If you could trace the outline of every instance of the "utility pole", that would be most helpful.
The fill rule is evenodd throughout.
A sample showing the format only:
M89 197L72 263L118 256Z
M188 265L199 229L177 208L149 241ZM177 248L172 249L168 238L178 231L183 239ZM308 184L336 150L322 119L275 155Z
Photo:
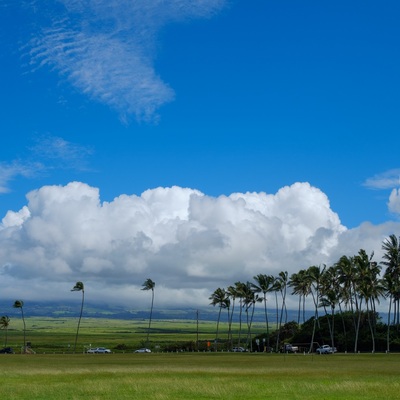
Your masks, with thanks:
M196 311L197 328L197 335L196 346L198 352L199 350L199 310Z

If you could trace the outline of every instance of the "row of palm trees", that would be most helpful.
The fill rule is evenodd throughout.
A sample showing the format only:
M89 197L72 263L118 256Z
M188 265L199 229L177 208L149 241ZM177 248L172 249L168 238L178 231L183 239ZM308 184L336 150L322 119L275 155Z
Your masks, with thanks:
M77 327L74 344L73 352L75 353L78 339L80 326L84 308L85 295L85 291L84 282L78 281L70 291L78 291L82 293L80 312ZM154 300L154 294L155 282L150 279L146 279L142 286L142 290L151 290L152 294L151 306L149 322L148 330L147 334L146 347L149 342L149 335L151 327L152 315ZM24 337L23 342L23 352L27 352L26 333L26 327L23 307L25 303L21 300L16 300L12 306L21 310L21 315L23 323L23 333ZM7 347L8 332L8 328L10 324L10 319L7 315L3 315L0 319L0 329L3 329L5 332L5 343L4 347Z
M265 274L260 274L253 277L253 281L243 282L237 282L233 285L226 288L218 288L210 295L211 305L219 307L216 333L215 348L218 348L219 325L222 310L227 310L228 326L228 345L232 346L232 324L235 308L235 303L239 301L239 322L238 347L241 343L242 321L242 311L245 312L247 325L246 346L252 346L251 335L251 329L256 303L263 303L265 319L267 344L269 348L270 328L269 313L267 307L268 294L275 298L275 310L276 340L274 347L277 352L280 344L279 333L283 323L287 322L287 309L286 304L288 289L294 295L298 296L298 323L306 321L306 306L311 303L307 299L312 298L314 318L312 336L310 340L310 351L312 351L316 329L319 323L319 310L323 308L325 316L329 316L328 322L331 344L334 348L335 315L350 312L353 316L353 323L355 335L354 351L357 352L358 340L361 317L363 313L367 315L372 342L372 351L375 352L375 331L377 320L376 306L385 297L388 301L387 340L387 351L390 351L390 336L391 326L396 326L400 330L400 244L399 239L395 235L391 235L382 242L383 257L380 263L373 261L374 252L369 256L363 248L353 257L343 256L332 266L320 265L302 269L289 277L287 271L282 271L276 276Z

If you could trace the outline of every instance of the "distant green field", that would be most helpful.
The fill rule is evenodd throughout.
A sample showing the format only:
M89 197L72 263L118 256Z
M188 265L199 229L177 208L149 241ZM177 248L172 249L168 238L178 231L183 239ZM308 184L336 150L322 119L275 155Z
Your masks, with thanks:
M144 346L146 339L148 327L148 320L123 320L99 318L84 318L81 323L78 340L77 351L82 353L89 347L105 346L116 352L131 351L136 348ZM77 318L56 318L32 317L26 319L26 340L31 343L32 348L37 354L50 353L69 353L73 347L77 325ZM196 321L190 320L153 320L148 343L153 350L162 349L167 345L174 343L199 342L204 347L205 343L215 339L216 331L216 323L208 321L199 321L198 326ZM23 325L21 319L12 319L8 332L8 346L12 346L17 353L23 344ZM221 323L219 337L222 342L227 339L227 324ZM263 324L254 324L252 331L253 335L263 332L265 328ZM0 344L4 344L5 331L0 331ZM237 340L238 325L234 325L233 330L236 335L234 340ZM242 333L242 342L246 339L246 333Z
M0 355L1 397L8 400L60 400L87 399L94 400L141 399L186 400L209 399L254 400L276 399L347 400L398 399L400 390L400 354L369 354L320 356L297 354L288 355L259 353L194 353L109 354L105 355L73 354Z

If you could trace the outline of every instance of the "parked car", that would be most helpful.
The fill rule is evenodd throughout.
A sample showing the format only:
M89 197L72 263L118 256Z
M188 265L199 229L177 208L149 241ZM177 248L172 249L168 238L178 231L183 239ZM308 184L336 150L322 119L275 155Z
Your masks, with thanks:
M135 353L151 353L151 350L147 348L140 348L142 349L138 349L133 352Z
M324 345L316 349L316 353L319 354L332 354L337 352L337 351L336 347L332 347L328 345Z
M14 354L14 352L13 348L9 347L4 347L6 348L0 349L0 354Z
M103 347L99 347L95 348L92 348L88 350L87 349L87 353L94 354L94 353L99 354L106 354L111 353L111 350Z
M285 346L281 347L280 352L285 353L297 353L299 350L298 346L295 346L291 344L286 343L288 344L284 344L284 345Z
M241 347L235 347L231 350L234 352L246 352L247 350L245 348Z

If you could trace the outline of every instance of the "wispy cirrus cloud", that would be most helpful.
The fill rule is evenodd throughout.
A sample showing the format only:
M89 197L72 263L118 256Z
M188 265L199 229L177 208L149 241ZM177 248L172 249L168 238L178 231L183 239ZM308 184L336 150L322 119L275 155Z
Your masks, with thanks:
M10 190L9 186L11 181L12 181L18 177L22 177L29 178L34 176L43 169L43 165L40 163L25 162L21 160L15 160L9 163L0 163L0 194L8 193Z
M372 189L392 189L400 186L400 168L398 169L394 169L386 171L380 174L377 174L369 178L362 184L366 187Z
M28 148L28 153L26 157L13 160L9 162L0 163L0 194L4 194L10 192L10 185L12 181L20 177L31 179L55 169L66 169L79 171L88 170L88 157L92 154L93 150L89 147L67 141L60 137L49 135L42 135L34 138L34 145Z
M155 49L155 41L160 28L169 23L186 20L190 18L210 17L224 6L227 0L171 0L167 2L160 0L89 0L84 2L73 0L61 0L58 4L62 3L63 9L58 8L51 19L50 26L43 28L38 36L31 43L30 55L32 65L40 66L49 65L62 76L67 78L73 86L93 99L106 104L117 111L123 119L133 114L139 119L147 120L156 118L156 112L159 107L173 100L175 95L173 89L159 77L154 67Z
M48 135L42 135L35 139L35 144L30 148L33 157L40 158L45 165L49 166L50 164L54 167L65 169L84 170L88 170L88 157L93 154L93 148L70 142L60 137Z

